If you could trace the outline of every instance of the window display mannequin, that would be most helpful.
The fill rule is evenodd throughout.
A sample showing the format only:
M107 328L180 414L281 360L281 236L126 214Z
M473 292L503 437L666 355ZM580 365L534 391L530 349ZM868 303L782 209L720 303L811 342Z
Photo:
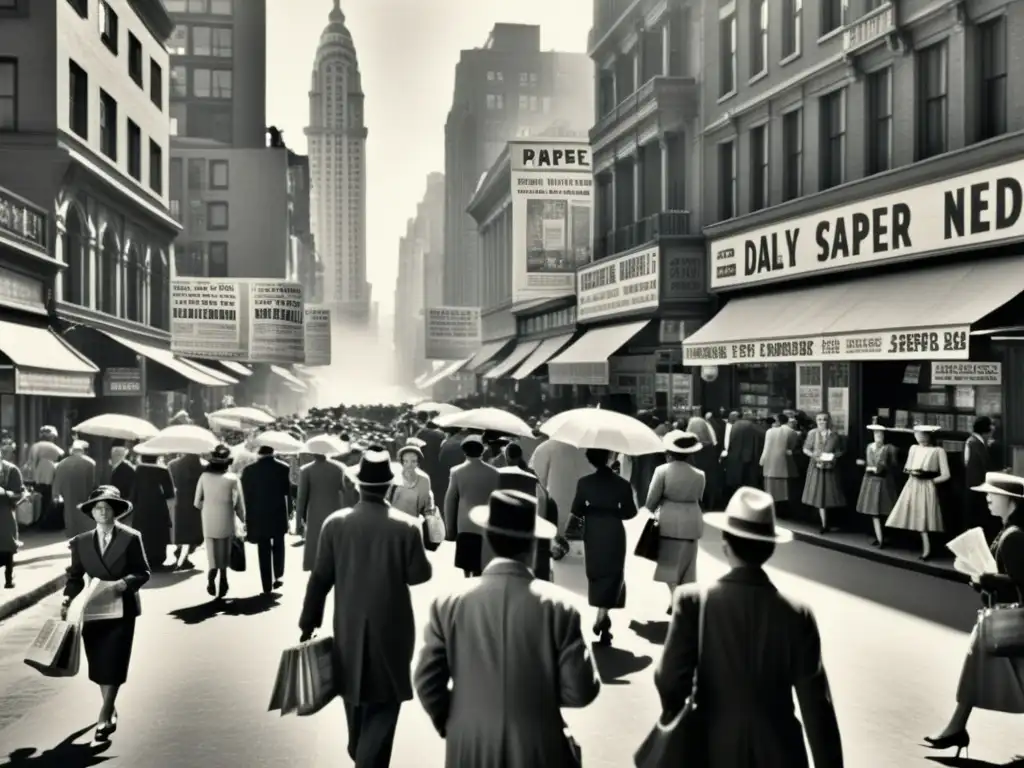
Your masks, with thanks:
M950 472L947 454L943 448L934 444L934 436L939 427L924 425L915 425L913 429L917 444L911 446L904 470L909 476L886 523L887 527L920 532L922 543L922 553L920 558L923 562L932 559L930 533L944 531L936 485L950 480Z
M829 531L827 513L828 509L846 507L846 502L836 462L843 454L843 437L834 431L831 416L826 412L821 412L816 417L816 428L809 433L805 441L803 451L810 459L802 498L802 503L818 510L820 519L820 531L823 535Z
M856 505L856 512L870 516L875 536L872 546L883 548L885 544L883 534L883 524L892 512L898 495L897 474L899 467L897 451L894 445L886 443L885 426L872 424L867 427L873 434L873 442L867 446L865 458L857 460L857 464L866 467Z

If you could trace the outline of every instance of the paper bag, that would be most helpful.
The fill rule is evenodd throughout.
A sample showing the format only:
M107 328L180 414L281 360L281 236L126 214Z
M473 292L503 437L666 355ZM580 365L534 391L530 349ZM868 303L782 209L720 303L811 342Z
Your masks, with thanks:
M299 716L308 716L320 711L330 703L338 694L335 683L333 657L333 638L327 636L311 640L299 646L299 663L298 690L296 711Z
M296 692L295 680L298 663L298 648L288 648L283 651L279 664L277 675L272 693L268 711L279 711L282 716L294 713L296 709Z
M81 653L81 623L52 618L46 621L25 656L24 662L47 677L68 677L75 676L79 670Z

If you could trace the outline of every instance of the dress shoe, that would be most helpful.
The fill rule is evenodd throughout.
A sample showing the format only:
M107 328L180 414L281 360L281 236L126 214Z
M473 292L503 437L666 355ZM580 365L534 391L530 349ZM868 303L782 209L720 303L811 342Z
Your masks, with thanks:
M966 729L945 736L933 737L925 737L925 741L930 748L939 750L955 748L957 751L955 756L958 760L962 751L966 752L969 748L971 740L970 735Z

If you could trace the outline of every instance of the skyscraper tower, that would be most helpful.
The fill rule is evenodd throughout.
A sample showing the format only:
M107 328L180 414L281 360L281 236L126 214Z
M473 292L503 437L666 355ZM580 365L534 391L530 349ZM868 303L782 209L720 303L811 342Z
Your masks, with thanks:
M365 146L368 132L364 124L364 98L355 47L338 0L334 0L327 25L322 33L315 57L310 94L310 119L306 129L311 179L311 224L317 249L324 267L324 302L332 307L336 317L364 325L369 321L371 297L366 277L366 169Z

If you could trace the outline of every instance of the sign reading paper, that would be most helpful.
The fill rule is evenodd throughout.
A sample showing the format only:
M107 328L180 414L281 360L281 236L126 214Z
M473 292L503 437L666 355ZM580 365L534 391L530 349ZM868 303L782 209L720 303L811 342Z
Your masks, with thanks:
M955 363L932 363L931 368L931 385L936 386L1000 386L1002 381L1001 363L995 362L957 362Z
M581 269L577 274L577 320L581 322L616 316L640 310L655 309L659 306L659 247L654 247L600 262Z
M481 329L481 316L479 308L461 307L438 307L426 309L425 334L425 358L431 360L457 360L469 357L478 351L482 342Z
M305 365L310 366L327 366L331 364L331 317L329 307L318 305L305 305L304 310L304 323Z
M288 364L305 362L303 289L299 282L256 279L242 279L174 278L171 285L171 348L173 353L183 356L257 363Z

